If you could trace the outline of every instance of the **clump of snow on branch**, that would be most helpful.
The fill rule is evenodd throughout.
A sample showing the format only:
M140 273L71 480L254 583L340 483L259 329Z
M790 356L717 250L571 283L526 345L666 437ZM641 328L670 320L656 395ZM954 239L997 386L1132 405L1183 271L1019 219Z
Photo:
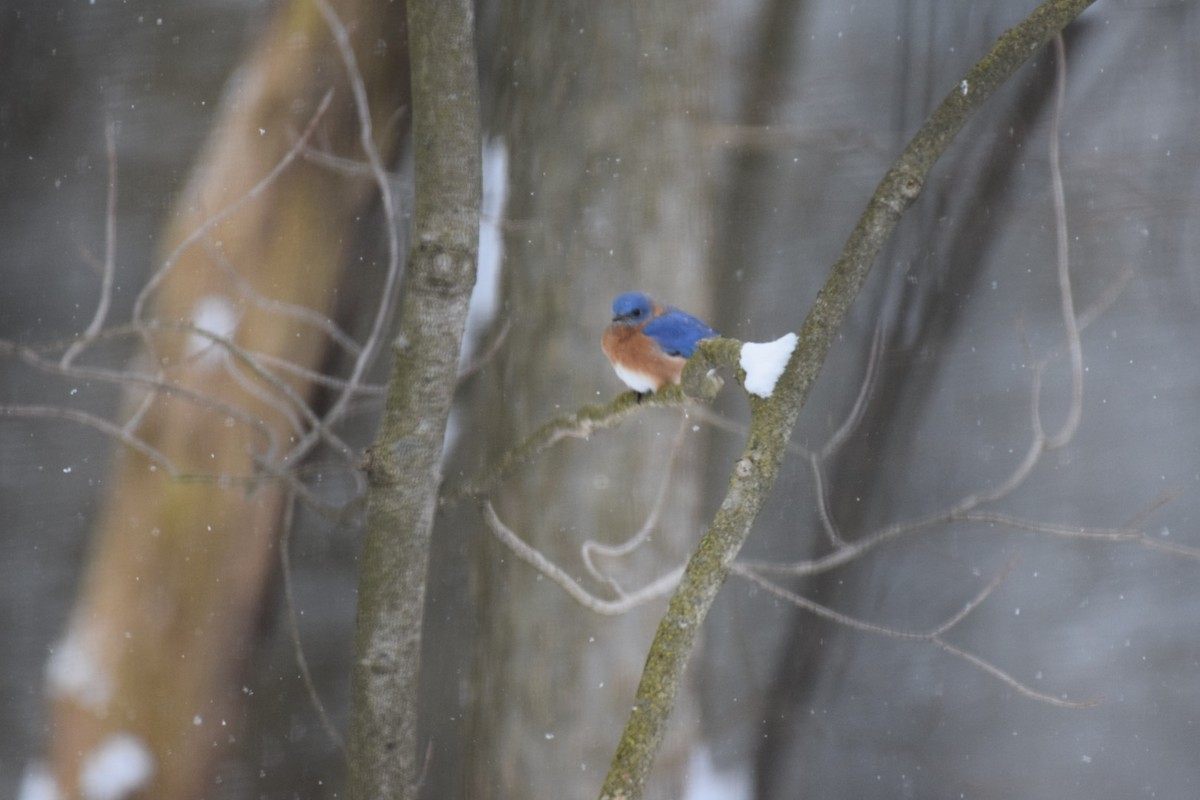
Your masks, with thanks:
M742 345L739 363L746 374L744 385L747 392L768 399L773 393L776 384L799 340L795 333L789 333L775 341L764 343L748 342Z

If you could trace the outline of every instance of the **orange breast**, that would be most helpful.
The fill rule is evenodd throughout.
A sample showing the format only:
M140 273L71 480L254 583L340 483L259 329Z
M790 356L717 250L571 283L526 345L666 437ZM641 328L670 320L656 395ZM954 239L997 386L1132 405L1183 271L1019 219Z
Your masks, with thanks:
M686 358L668 355L651 339L643 334L637 326L616 324L606 327L602 340L602 349L624 382L636 391L654 391L667 384L679 384Z

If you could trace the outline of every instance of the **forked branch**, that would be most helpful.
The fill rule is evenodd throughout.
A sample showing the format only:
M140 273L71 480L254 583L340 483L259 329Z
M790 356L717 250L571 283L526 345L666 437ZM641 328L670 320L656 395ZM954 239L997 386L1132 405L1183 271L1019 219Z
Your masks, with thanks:
M600 794L602 800L632 800L642 796L645 783L662 741L681 682L683 670L694 645L698 631L776 479L794 424L837 333L875 260L905 209L914 202L931 168L969 117L1018 67L1088 6L1090 0L1048 0L1017 26L1003 35L992 49L948 94L880 183L799 331L799 344L771 398L751 397L751 431L742 457L736 462L726 497L688 565L655 637L628 721Z

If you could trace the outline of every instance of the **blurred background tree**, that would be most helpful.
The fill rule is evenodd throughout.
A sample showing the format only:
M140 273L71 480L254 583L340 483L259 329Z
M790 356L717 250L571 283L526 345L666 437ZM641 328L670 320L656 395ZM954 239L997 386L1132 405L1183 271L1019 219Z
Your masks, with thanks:
M484 130L508 163L498 310L477 341L495 352L463 380L446 463L447 485L462 482L547 418L620 390L597 346L612 294L636 287L704 316L721 332L744 339L770 339L795 326L879 177L925 115L979 55L1033 5L908 3L886 8L768 2L614 10L595 4L478 4ZM951 638L1041 692L1103 701L1084 712L1047 706L933 648L864 633L813 617L739 578L721 593L688 678L694 683L651 791L672 798L720 784L724 797L862 796L1187 796L1199 778L1192 754L1197 564L1134 542L1087 541L963 520L897 539L842 569L787 585L840 612L894 628L920 631L948 617L1016 557L1016 567ZM841 424L860 389L876 330L882 342L862 421L822 466L828 516L846 540L942 509L1009 476L1029 447L1032 367L1062 344L1050 151L1055 61L1040 53L964 131L895 235L806 409L795 442L816 451ZM1194 437L1196 282L1196 7L1188 4L1099 3L1068 32L1066 98L1059 135L1076 308L1106 307L1082 333L1085 379L1079 432L993 510L1064 527L1142 530L1160 543L1196 546ZM0 339L28 346L64 341L87 331L101 290L107 184L104 128L114 123L119 186L112 325L129 321L136 298L172 247L166 229L218 114L256 79L244 53L258 51L294 5L14 4L0 18L0 235L5 243ZM614 619L593 617L491 540L473 508L451 504L440 518L430 579L423 725L430 738L427 796L593 796L622 725L660 604ZM10 796L63 731L45 701L44 667L67 629L102 508L111 508L113 439L75 421L10 415L0 422L4 654L0 680L0 792ZM265 584L223 664L239 702L197 712L216 746L194 791L209 797L341 795L343 758L306 696L278 580ZM649 514L680 419L656 410L588 442L568 442L503 485L494 498L501 517L582 579L581 542L621 540ZM284 482L344 512L297 503L290 541L294 607L311 672L336 727L344 727L357 566L356 452L370 441L377 402L363 395L334 430L355 455L318 445ZM316 238L357 269L325 307L270 284L256 291L305 304L364 342L387 261L377 194L354 147L339 152L330 128L358 129L342 88L283 181L309 169L365 205ZM688 419L652 548L619 563L631 584L670 569L695 541L740 447L745 402L728 390L708 416ZM808 463L799 453L747 546L746 559L805 559L829 547ZM0 405L67 409L122 420L116 386L36 369L9 349L0 362ZM327 59L279 131L285 148L299 142L325 90L344 80L339 61ZM1052 431L1071 408L1070 370L1062 357L1045 368L1041 411ZM344 379L355 358L324 335L285 356ZM398 57L393 28L337 7L376 58ZM124 368L134 338L101 342L77 363ZM382 137L404 128L404 101L395 95L372 106ZM330 409L340 387L320 384L311 407ZM135 685L150 706L171 702L147 682ZM399 149L389 151L401 199L406 171ZM242 175L256 181L278 163L278 153ZM229 259L240 272L260 259Z

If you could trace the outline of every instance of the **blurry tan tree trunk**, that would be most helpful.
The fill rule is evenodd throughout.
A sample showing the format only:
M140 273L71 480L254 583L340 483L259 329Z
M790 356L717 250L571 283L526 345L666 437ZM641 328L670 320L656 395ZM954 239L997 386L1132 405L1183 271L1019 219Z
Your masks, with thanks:
M275 555L286 491L267 477L256 483L174 480L142 455L125 450L114 467L81 595L51 672L53 774L64 797L78 797L80 765L116 736L136 736L152 758L152 780L138 796L185 800L210 793L210 767L237 729L240 672L250 651ZM329 340L318 328L248 298L213 256L217 250L259 294L331 316L338 282L355 279L342 271L356 221L377 192L371 180L336 174L298 158L267 189L211 230L207 240L185 250L164 277L152 302L150 317L170 323L193 322L201 300L217 298L233 309L238 324L231 338L243 348L311 370L319 370ZM328 27L311 0L296 0L279 8L222 104L212 135L163 240L166 254L213 215L238 200L280 162L312 118L324 94L334 87L335 97L314 135L312 144L344 158L364 160L351 92ZM265 437L228 413L159 392L134 432L186 474L252 476L268 455ZM183 334L157 334L148 358L169 383L236 407L269 431L283 453L299 438L278 390L247 369L235 380L216 352L220 346ZM385 153L394 149L396 129L387 123L404 104L408 81L403 5L365 0L335 0L333 4L348 27L373 110L377 144ZM314 386L294 373L276 372L300 398L311 398ZM197 341L210 352L196 355Z
M501 129L510 150L511 178L504 279L505 304L513 325L499 364L504 386L477 413L494 416L497 436L509 444L553 416L624 391L598 346L615 292L639 289L704 316L708 314L711 154L703 143L711 115L711 56L709 3L679 7L554 2L523 4L502 23L499 63ZM479 640L468 742L469 798L595 798L616 745L663 602L614 619L595 616L490 540L477 553ZM679 423L677 413L652 412L579 446L564 444L494 492L499 515L521 535L576 575L584 575L578 548L587 537L614 544L637 531L650 507ZM631 588L681 563L700 534L701 439L689 430L670 485L667 511L649 543L625 560L600 559ZM665 748L653 797L680 797L687 751L696 730L685 698L673 737Z

